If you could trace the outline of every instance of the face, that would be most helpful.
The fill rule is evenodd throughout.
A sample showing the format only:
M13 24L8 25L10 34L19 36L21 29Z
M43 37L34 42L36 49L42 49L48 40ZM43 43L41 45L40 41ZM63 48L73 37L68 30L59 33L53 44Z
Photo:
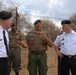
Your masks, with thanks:
M16 31L17 27L16 28L16 24L10 28L12 28L12 31Z
M12 22L12 18L10 18L6 20L2 20L4 21L4 27L5 29L9 28Z
M63 24L62 27L63 31L66 32L69 30L69 25L67 24Z
M35 29L39 31L41 31L42 24L40 23L42 22L39 22L35 25Z

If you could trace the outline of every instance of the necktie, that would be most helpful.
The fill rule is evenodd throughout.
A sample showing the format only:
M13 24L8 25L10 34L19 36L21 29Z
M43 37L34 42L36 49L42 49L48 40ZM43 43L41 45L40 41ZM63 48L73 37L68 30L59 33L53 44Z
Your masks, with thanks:
M7 40L5 35L5 31L3 31L3 34L4 42L6 49L7 54L9 57L9 52L7 44Z

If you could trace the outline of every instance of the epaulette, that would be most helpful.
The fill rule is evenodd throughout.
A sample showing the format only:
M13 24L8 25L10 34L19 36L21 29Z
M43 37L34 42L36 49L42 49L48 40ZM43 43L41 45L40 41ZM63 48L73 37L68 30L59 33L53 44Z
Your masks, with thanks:
M59 34L59 36L64 33L62 32Z
M8 31L9 35L11 32L12 31Z
M31 30L29 33L28 31L28 34L33 33Z
M35 32L31 31L26 34L29 35Z

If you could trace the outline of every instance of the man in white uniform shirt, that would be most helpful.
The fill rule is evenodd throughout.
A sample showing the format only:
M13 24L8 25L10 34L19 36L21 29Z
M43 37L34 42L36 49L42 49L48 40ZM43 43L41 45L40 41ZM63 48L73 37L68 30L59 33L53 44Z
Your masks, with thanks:
M12 13L10 12L5 11L1 11L0 14L0 75L8 75L8 66L7 62L8 58L7 60L8 56L8 55L6 47L4 40L4 38L3 31L5 33L6 41L8 42L6 42L8 46L9 42L8 34L6 30L8 28L9 28L12 21Z
M72 31L71 25L71 21L69 20L62 20L61 25L62 25L62 29L64 33L58 36L56 39L54 43L55 47L57 53L61 59L61 75L70 75L70 70L71 70L72 75L76 75L76 33L73 29ZM58 48L59 46L60 50Z

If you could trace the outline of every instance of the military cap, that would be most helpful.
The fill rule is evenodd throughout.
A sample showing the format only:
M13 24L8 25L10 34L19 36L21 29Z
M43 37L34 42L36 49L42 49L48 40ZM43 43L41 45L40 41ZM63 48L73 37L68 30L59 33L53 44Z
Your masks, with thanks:
M41 20L36 20L34 23L35 26L38 22L41 22Z
M0 14L0 19L5 20L6 20L12 17L12 13L10 12L5 11L1 11Z
M11 23L11 27L17 24L15 23Z
M69 20L63 20L62 19L61 24L71 24L71 21Z

